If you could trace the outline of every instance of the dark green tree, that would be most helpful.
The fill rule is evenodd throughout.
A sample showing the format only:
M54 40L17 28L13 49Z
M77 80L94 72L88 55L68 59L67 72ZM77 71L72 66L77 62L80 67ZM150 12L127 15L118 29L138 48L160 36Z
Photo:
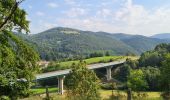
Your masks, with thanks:
M142 68L142 70L144 74L149 87L148 90L152 91L156 91L160 90L159 85L160 71L160 69L156 67L151 67L150 66Z
M169 100L170 99L170 54L167 54L165 58L165 61L162 62L161 73L161 86L164 92L164 97L169 97L167 100Z
M127 82L127 79L130 73L131 68L128 64L124 64L123 66L119 68L119 69L114 76L116 77L116 79L122 82Z
M37 54L33 49L20 39L13 34L12 31L22 31L29 32L28 26L29 22L26 19L26 12L23 10L19 8L19 4L24 0L0 0L0 98L6 96L7 96L12 99L16 99L20 96L28 96L29 94L29 89L31 85L31 83L34 78L34 74L38 71L37 62L39 60L39 56Z
M108 50L105 54L105 56L110 56L110 54Z
M161 54L157 51L150 51L143 53L140 58L139 61L139 66L141 67L152 66L152 67L156 66L160 66L161 65L161 61L163 61L163 55Z
M85 62L81 62L78 64L73 64L72 67L70 74L66 77L66 87L68 91L67 94L69 99L74 100L98 100L99 98L99 91L98 93L99 85L98 87L99 81L95 73L92 71L88 69L87 70L86 64Z

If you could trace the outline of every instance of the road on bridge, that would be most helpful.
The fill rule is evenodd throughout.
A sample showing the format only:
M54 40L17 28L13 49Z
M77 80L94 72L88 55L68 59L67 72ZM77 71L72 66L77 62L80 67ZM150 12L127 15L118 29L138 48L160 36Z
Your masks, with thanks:
M36 80L39 80L47 78L59 76L68 74L69 73L71 69L67 69L65 70L61 70L50 72L40 74L36 75ZM125 62L126 61L124 58L123 60L119 60L107 63L101 63L95 64L87 65L88 69L92 69L90 70L94 69L103 68L109 66L113 66L121 64Z

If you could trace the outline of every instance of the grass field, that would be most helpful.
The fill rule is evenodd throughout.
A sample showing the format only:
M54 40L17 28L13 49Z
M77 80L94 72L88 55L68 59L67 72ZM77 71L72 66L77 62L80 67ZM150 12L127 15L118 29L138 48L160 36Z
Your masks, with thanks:
M147 97L138 99L132 99L135 100L163 100L160 96L160 92L143 92L141 93L146 93L147 95ZM43 100L41 99L45 98L45 94L38 94L41 93L45 92L45 89L41 88L40 89L36 89L34 90L33 88L34 93L36 93L39 95L35 95L28 98L22 99L23 100ZM49 92L50 91L54 93L50 93L50 95L53 99L54 100L66 100L65 97L65 95L58 95L57 93L57 89L55 88L49 88ZM112 91L110 90L100 90L100 93L102 100L108 100L111 95L112 95ZM115 96L120 95L121 95L122 98L118 100L124 100L128 99L126 97L126 92L124 91L120 91L114 90L114 92L113 92Z
M159 92L142 92L140 93L144 93L148 95L144 98L144 97L139 99L140 100L162 100L162 98L160 96L161 93ZM112 95L112 91L110 90L100 90L101 95L102 99L107 99L105 100L110 99L108 98ZM126 100L127 99L127 95L125 91L120 91L114 90L114 95L121 95L122 96L121 100ZM138 99L134 99L137 100L138 100Z
M31 89L31 91L34 95L38 94L42 94L46 92L46 88L33 88L35 89ZM58 88L54 87L49 87L48 90L51 94L51 92L55 92L59 89Z
M126 58L122 56L106 56L104 57L98 57L86 59L84 61L88 64L102 63L106 63L111 61L115 61L116 60ZM69 66L70 66L74 63L78 63L80 61L78 60L74 61L61 62L60 65L64 67Z
M98 57L86 59L84 61L88 64L86 65L100 63L105 63L114 61L122 59L131 58L132 59L136 59L139 57L134 57L120 56L106 56L102 57ZM74 62L76 64L80 61L78 60L74 61L69 61L57 63L53 63L52 65L48 65L50 66L41 70L44 72L47 72L59 70L62 70L70 68L70 67Z

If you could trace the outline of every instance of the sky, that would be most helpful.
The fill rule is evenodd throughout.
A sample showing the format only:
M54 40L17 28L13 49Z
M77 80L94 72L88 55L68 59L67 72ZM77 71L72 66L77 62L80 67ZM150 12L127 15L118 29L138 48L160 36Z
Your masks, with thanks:
M20 6L22 7L21 8L25 9L27 13L27 18L30 22L30 28L31 34L33 34L41 32L54 27L66 27L78 29L82 30L95 31L93 32L101 31L113 33L118 33L137 34L142 35L149 36L160 33L170 33L170 0L25 0Z

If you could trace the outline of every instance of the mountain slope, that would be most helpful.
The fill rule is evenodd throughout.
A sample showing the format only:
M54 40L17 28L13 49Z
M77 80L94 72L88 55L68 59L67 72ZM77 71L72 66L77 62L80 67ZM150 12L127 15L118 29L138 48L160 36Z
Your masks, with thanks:
M140 54L144 52L149 50L154 49L154 48L157 44L164 43L169 43L170 41L166 39L160 39L152 38L140 35L133 35L121 33L110 34L108 33L102 32L102 34L105 34L103 35L108 36L114 39L117 39L123 42L128 46L133 48L138 54Z
M152 38L140 35L132 35L120 33L118 34L113 34L113 36L124 42L126 44L132 47L133 48L140 54L144 52L155 48L155 46L161 43L169 43L169 40L164 39L160 39Z
M114 39L104 34L99 34L95 32L85 31L76 30L76 29L67 28L57 27L59 28L54 28L43 32L41 33L25 37L27 41L29 41L37 46L38 51L40 54L42 59L50 59L55 60L61 58L69 58L74 57L77 55L89 55L89 54L97 51L100 52L104 52L109 51L111 54L116 55L124 55L129 52L137 53L133 48L127 45L123 42L117 39Z
M165 39L170 39L170 33L161 33L163 34L158 34L151 36L152 38Z
M43 32L36 34L27 36L25 35L20 35L22 38L35 46L37 50L40 54L42 59L50 60L54 60L64 58L74 58L80 56L87 56L91 53L96 52L106 53L104 52L108 51L113 55L124 55L128 53L140 54L145 51L153 49L157 44L164 43L168 43L169 41L170 40L152 38L139 35L132 35L120 33L114 34L112 34L104 32L99 32L83 31L75 29L59 27L55 28L53 28Z

